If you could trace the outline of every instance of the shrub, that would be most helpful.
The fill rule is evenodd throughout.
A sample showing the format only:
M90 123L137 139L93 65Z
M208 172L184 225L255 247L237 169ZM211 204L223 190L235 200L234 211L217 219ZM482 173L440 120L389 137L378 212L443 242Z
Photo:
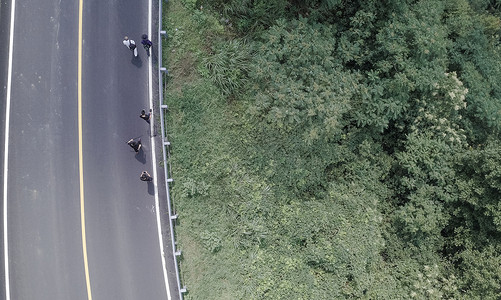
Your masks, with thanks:
M214 50L214 54L204 59L203 63L208 72L207 75L214 84L221 90L223 94L228 95L236 93L243 88L245 82L244 75L249 71L249 52L245 44L237 40L233 40L229 42L222 42L218 43Z

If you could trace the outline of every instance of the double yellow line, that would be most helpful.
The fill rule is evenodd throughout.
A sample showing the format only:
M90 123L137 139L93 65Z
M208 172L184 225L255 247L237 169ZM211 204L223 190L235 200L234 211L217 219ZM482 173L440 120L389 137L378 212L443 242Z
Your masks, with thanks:
M88 300L92 300L92 296L90 283L88 263L86 242L85 217L84 187L83 180L83 167L82 134L82 60L82 43L83 37L82 30L83 8L83 0L79 0L79 11L78 34L78 81L77 85L78 101L78 130L79 152L79 170L80 192L81 225L82 235L82 241L84 265Z

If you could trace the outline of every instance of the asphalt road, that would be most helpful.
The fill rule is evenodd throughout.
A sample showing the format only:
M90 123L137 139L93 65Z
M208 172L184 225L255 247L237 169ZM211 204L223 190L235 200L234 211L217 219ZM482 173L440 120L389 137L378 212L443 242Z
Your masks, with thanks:
M8 168L8 232L11 299L87 299L81 230L78 157L77 82L78 1L34 0L16 0L16 6ZM83 22L82 113L83 176L85 200L86 240L90 283L93 299L167 299L157 228L153 183L140 182L139 177L142 170L148 170L151 175L155 165L152 161L149 124L138 117L141 109L148 109L148 58L140 45L140 36L148 30L147 12L148 2L129 0L116 1L84 0ZM131 53L122 43L124 34L137 41L140 58L133 58ZM137 156L126 143L131 137L141 137L144 150ZM1 5L0 14L4 17L4 4ZM171 290L172 299L176 299L176 291ZM3 71L4 57L0 62ZM0 137L4 138L4 126Z
M166 294L160 260L154 203L154 188L152 183L140 182L139 177L141 171L146 170L152 175L152 163L149 124L139 117L141 109L149 110L148 97L148 58L140 43L141 34L148 31L147 1L114 1L86 0L84 12L83 106L84 124L84 172L89 258L89 267L92 273L91 285L95 299L166 299ZM139 53L137 58L121 43L125 34L136 41ZM133 137L141 137L143 149L138 155L125 143Z

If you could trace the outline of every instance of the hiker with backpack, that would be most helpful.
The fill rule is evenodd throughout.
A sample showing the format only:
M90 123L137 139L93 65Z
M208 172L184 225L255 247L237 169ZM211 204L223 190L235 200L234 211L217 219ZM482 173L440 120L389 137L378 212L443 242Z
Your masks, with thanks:
M153 180L152 176L146 171L143 171L140 176L140 180L142 181L146 181L149 182Z
M142 145L141 143L141 139L136 139L138 140L132 139L130 139L127 143L129 146L133 148L136 153L139 153L139 149L140 150Z
M146 52L149 57L150 53L149 51L152 44L152 42L148 39L148 35L147 34L143 34L141 43L146 51Z
M136 44L134 40L128 38L128 36L125 36L123 42L123 43L128 49L132 51L135 57L139 56L138 55Z
M152 109L149 110L149 113L145 113L147 112L143 109L142 111L141 109L141 113L139 117L144 120L148 123L150 123L150 121L152 113Z

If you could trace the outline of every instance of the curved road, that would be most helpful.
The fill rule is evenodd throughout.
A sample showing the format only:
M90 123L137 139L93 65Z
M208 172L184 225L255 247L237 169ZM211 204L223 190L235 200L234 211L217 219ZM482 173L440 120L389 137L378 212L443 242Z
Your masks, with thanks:
M138 117L141 109L149 109L148 58L140 45L140 34L148 32L148 2L129 0L83 0L83 41L81 101L82 132L79 136L78 119L78 1L32 0L16 0L10 110L9 135L5 137L6 115L2 115L2 138L8 146L8 161L1 161L2 175L7 164L7 199L8 257L0 263L9 262L10 299L171 299L177 299L172 278L167 285L161 257L155 202L155 184L138 181L141 170L147 170L153 175L153 167L150 125ZM131 52L121 43L124 35L134 38L138 44L139 58L133 58ZM131 137L142 137L143 150L137 156L126 143ZM85 239L82 240L80 182L84 188ZM83 177L79 177L79 137L82 141ZM1 4L0 9L2 29L1 40L5 39L4 20L6 4ZM84 255L86 251L89 279L86 280ZM0 62L3 72L5 63L3 58ZM4 100L0 107L6 112ZM0 81L7 82L2 75Z

